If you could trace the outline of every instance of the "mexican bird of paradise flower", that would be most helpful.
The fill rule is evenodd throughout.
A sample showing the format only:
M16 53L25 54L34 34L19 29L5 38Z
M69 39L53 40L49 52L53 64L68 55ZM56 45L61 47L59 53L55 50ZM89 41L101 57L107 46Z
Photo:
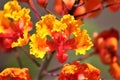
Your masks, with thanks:
M15 47L20 46L22 46L28 43L29 39L29 37L28 30L29 32L32 28L32 22L30 21L30 17L29 15L30 9L22 8L21 7L18 3L17 1L8 1L4 6L4 10L0 10L0 16L1 14L0 19L0 45L1 43L0 47L0 51L1 51L5 52L10 50Z
M119 37L118 31L112 28L109 30L107 30L100 33L99 35L97 34L94 35L94 48L97 54L98 53L100 55L101 61L105 64L110 64L116 61L117 59L117 55L116 54L118 49L118 45Z
M46 52L49 52L56 51L58 60L62 63L65 62L68 56L67 51L70 50L75 50L76 52L76 54L85 54L86 50L91 49L89 48L93 45L91 41L90 42L90 37L88 35L86 30L81 30L80 27L83 23L83 22L79 20L74 20L76 19L72 16L68 14L69 15L65 15L60 19L62 20L55 19L57 18L53 15L49 14L41 17L42 20L38 21L36 24L36 33L32 35L30 39L31 39L30 46L30 54L32 54L39 58L43 58L45 56Z
M65 64L62 69L58 78L58 80L99 80L100 76L100 70L90 64L86 63L87 64L81 64L77 61L72 64Z
M7 68L1 72L0 75L0 80L32 80L31 76L29 74L29 70L26 68L21 68L23 69L17 68Z

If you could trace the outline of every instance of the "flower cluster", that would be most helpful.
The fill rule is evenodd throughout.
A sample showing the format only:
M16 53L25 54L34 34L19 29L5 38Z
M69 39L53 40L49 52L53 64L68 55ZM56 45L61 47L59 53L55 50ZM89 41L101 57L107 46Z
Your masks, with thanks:
M110 65L110 72L115 79L120 79L120 74L118 73L120 69L119 61L119 57L118 56L120 55L117 54L118 48L119 35L118 31L112 28L109 30L107 30L102 32L98 35L96 32L94 35L94 46L95 52L99 55L102 62L107 65Z
M60 19L62 20L55 19L57 18L53 15L49 14L47 15L42 17L42 20L38 21L36 24L36 34L33 34L31 37L30 48L31 46L30 53L32 54L36 56L36 57L43 58L45 56L46 52L50 52L55 50L57 53L57 57L60 63L61 61L61 63L65 62L68 56L67 53L66 55L67 50L76 50L76 54L85 54L86 50L91 49L89 48L93 45L91 41L90 42L90 37L88 35L86 30L81 30L80 27L83 23L83 22L79 20L75 20L73 16L69 15L65 15Z
M118 42L119 38L118 31L114 29L111 29L107 31L104 31L98 35L98 34L95 33L94 38L94 45L95 51L99 54L101 59L104 64L110 64L115 61L116 55L116 53L118 49Z
M115 80L120 80L120 59L119 61L120 55L116 52L118 52L119 34L117 30L113 28L109 30L103 31L100 34L96 33L93 34L93 44L86 29L80 28L82 27L84 23L84 19L90 18L92 17L93 18L97 16L101 13L103 9L108 8L113 12L117 12L119 10L120 6L120 0L52 0L54 1L53 6L49 7L54 9L54 11L48 8L49 6L50 0L9 0L4 6L2 10L0 10L0 53L11 53L10 56L13 52L15 56L17 61L20 68L7 68L3 70L0 74L0 80L32 80L35 76L36 80L43 80L44 76L49 76L56 77L57 75L57 80L101 80L102 78L103 77L99 75L102 73L99 69L88 63L84 63L84 61L82 60L85 60L95 54L99 55L100 58L102 63L109 66L109 71L112 76ZM21 54L19 55L20 50L22 50L35 65L36 63L36 67L39 68L38 71L35 71L36 73L38 72L38 74L32 75L32 78L31 75L32 70L29 75L29 69L32 66L27 66L28 68L25 68L25 65L21 62L24 61L24 55L21 61ZM54 55L54 53L60 63L64 63L67 62L67 59L70 53L69 52L75 53L76 55L80 54L84 54L85 55L78 56L78 58L73 61L71 61L66 64L62 64L54 66L54 68L49 70L49 63L52 63L53 66L55 64L51 62ZM36 21L32 22L31 19L30 10L32 10L36 19ZM19 2L24 3L30 7L28 8L22 8ZM47 14L39 13L43 11L40 11L37 9L42 8L42 9L39 10L44 10ZM86 55L86 51L91 49L92 46L92 48L91 53L87 54ZM34 58L40 58L44 60L37 60ZM32 35L31 36L29 32L32 30ZM24 47L25 45L29 46L29 48ZM36 27L32 29L32 26ZM83 61L83 62L79 63L79 61ZM37 8L36 4L39 8ZM1 67L0 65L0 69L1 71ZM36 1L36 3L33 2ZM33 16L32 19L34 18ZM4 66L7 67L9 66Z

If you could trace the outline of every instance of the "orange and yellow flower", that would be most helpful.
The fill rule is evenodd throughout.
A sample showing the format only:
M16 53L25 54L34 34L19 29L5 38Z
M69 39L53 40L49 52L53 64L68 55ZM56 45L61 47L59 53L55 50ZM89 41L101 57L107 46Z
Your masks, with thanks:
M42 17L42 20L38 21L36 24L36 34L34 34L31 36L30 49L30 53L36 56L37 57L43 58L46 53L47 52L56 51L57 53L57 57L60 63L61 61L61 63L65 62L68 56L67 54L66 54L68 50L76 50L76 54L80 53L81 54L85 54L86 50L91 49L89 48L93 45L92 42L91 42L86 30L80 30L80 26L83 24L82 21L78 20L74 20L76 19L72 16L70 15L64 15L62 19L61 17L61 20L55 19L57 18L53 15L49 14L47 15Z
M77 61L77 62L72 63L74 64L65 64L62 69L58 78L58 80L99 80L100 76L100 70L96 68L90 64L81 64Z
M4 70L0 73L0 80L32 80L31 76L29 74L29 70L26 68L21 68L23 69L17 68L8 68Z
M6 51L12 48L25 45L27 44L29 40L29 36L28 31L30 31L32 28L32 22L30 21L30 17L29 15L30 9L22 8L21 7L16 0L12 1L8 1L4 6L4 10L1 10L0 13L1 17L0 15L0 38L1 42L0 42L3 48L0 47L1 48L0 50L5 51Z

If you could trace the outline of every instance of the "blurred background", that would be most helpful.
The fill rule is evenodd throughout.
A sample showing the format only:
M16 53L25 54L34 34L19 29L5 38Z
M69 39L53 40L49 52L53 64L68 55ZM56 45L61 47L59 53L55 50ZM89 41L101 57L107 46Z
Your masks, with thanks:
M114 13L110 12L109 9L104 9L98 17L94 18L86 19L84 22L85 24L83 28L88 30L89 35L90 33L91 39L92 37L93 32L98 32L98 33L102 31L102 30L106 30L112 27L113 27L119 31L120 34L120 9L118 12ZM93 56L89 58L84 61L80 62L82 63L86 62L91 64L100 69L101 71L101 77L106 79L107 80L112 80L112 78L109 73L108 68L109 70L109 66L102 64L98 56L96 55L94 56ZM14 54L4 54L0 53L0 70L1 72L4 68L13 67L19 67L16 59ZM32 62L31 61L23 52L24 51L19 50L20 56L21 59L24 66L24 67L28 67L30 69L30 73L33 78L33 80L35 79L38 72L38 69L34 63ZM49 69L53 69L53 68L58 66L61 65L56 59L57 58L53 58L50 64ZM69 51L69 55L70 55L66 63L75 59L76 58L81 57L81 55L77 56L75 54L71 54L73 53L73 51ZM47 0L49 1L48 4L47 8L54 13L55 13L53 9L54 0ZM8 0L0 0L0 10L2 10L4 5L7 1L10 1ZM38 11L43 15L47 14L46 13L44 10L37 5L36 6ZM34 17L35 15L32 10L31 11L30 16L31 14L31 20L35 23L37 21L35 17ZM45 80L53 80L56 78L54 77L48 76L43 79ZM25 7L29 7L28 4L24 3L20 3L21 5ZM40 62L40 63L44 61L44 60L39 59L35 59ZM27 44L26 49L27 47L29 51L29 47ZM34 0L35 5L36 4L36 0ZM120 52L120 47L118 52L119 54ZM88 51L88 53L90 52L92 51ZM35 31L33 30L34 31L30 33L32 33Z

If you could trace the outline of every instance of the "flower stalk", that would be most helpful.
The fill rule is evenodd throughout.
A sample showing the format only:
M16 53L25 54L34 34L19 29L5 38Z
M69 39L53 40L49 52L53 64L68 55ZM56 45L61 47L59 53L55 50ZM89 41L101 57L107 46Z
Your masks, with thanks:
M23 68L23 65L21 61L19 53L15 50L14 49L14 53L17 60L18 64L20 68Z
M50 62L52 59L55 52L53 50L52 54L48 55L46 55L46 59L45 60L39 69L38 73L37 80L42 80L44 76L43 73L49 66Z
M24 47L20 47L20 50L21 48L23 52L24 50L24 52L32 62L36 64L37 67L40 67L42 65L36 61L30 54Z

